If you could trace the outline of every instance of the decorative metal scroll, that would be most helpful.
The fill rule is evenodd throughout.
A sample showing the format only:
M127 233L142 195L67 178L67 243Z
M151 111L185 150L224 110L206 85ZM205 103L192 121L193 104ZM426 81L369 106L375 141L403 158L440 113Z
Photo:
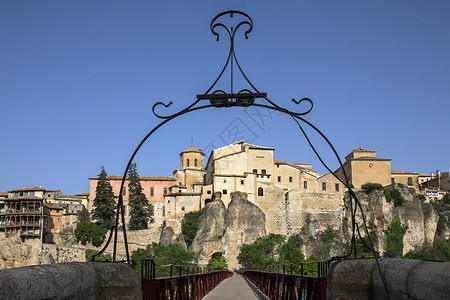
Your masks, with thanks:
M315 126L303 117L313 110L313 101L306 97L299 100L291 99L299 107L306 103L306 108L302 111L295 112L278 105L267 97L266 93L259 91L251 82L244 72L236 57L235 48L235 40L236 34L245 28L244 35L246 39L253 29L253 20L246 14L239 11L230 10L218 14L212 21L210 27L211 32L219 42L221 36L220 32L225 32L228 36L230 45L228 56L225 64L215 81L203 94L197 95L196 100L185 108L172 114L162 114L156 111L171 107L172 101L168 103L158 102L153 105L152 110L154 115L163 120L144 137L131 156L123 174L120 191L123 189L127 174L130 166L141 147L154 132L170 121L182 115L195 111L208 108L220 108L257 106L281 112L290 116L294 121L311 148L324 167L347 188L350 198L350 206L352 231L351 246L349 252L343 256L331 258L330 261L346 258L352 255L356 258L356 234L367 248L373 251L376 260L379 255L374 249L366 223L365 216L360 202L352 189L341 160L330 140ZM302 125L306 125L320 135L333 152L344 174L344 180L338 177L326 164L306 133ZM128 247L122 194L120 193L117 206L115 226L112 227L107 243L104 247L94 258L106 250L114 234L114 241L113 260L116 261L117 247L117 237L119 225L121 219L127 262L130 263L129 251ZM219 89L211 92L224 74L228 66L230 70L231 84L229 93ZM248 83L248 88L235 93L234 89L234 64ZM369 242L368 246L363 240L355 219L358 208L362 217L364 230ZM225 17L234 18L236 15L244 19L234 27L225 25L223 21ZM382 276L384 285L386 286L383 274ZM377 264L379 269L378 259Z

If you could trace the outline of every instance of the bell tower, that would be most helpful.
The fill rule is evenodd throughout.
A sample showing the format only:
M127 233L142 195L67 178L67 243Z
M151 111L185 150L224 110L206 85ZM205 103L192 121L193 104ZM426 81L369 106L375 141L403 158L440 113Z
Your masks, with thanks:
M199 149L195 148L193 144L193 141L191 140L191 147L185 150L180 153L180 169L182 170L187 168L194 169L203 169L204 162L204 158L205 154Z
M203 185L205 172L204 165L204 158L205 154L199 149L194 147L192 139L191 141L191 146L185 150L180 153L180 169L174 171L174 175L177 179L178 184L180 188L185 188L186 192L198 192L194 185L198 187L199 185Z

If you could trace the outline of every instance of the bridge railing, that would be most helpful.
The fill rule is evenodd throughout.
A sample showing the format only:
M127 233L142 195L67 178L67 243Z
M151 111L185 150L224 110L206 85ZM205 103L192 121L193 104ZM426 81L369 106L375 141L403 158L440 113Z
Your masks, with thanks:
M308 299L326 299L327 278L327 274L330 262L324 261L318 262L295 264L268 266L244 270L243 275L271 299Z
M143 299L160 299L164 300L183 299L189 299L200 300L225 279L230 277L234 274L229 270L219 269L221 270L207 268L194 265L189 266L171 265L159 266L151 259L145 259L138 261L133 261L134 266L140 265L140 272L143 295ZM169 273L168 276L161 277L157 277L157 268L167 268Z

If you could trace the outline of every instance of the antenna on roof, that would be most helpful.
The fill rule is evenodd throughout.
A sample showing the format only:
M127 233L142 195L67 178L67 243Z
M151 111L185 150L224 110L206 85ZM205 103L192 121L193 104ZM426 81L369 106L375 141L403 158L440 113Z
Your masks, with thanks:
M193 137L191 137L191 147L193 147Z

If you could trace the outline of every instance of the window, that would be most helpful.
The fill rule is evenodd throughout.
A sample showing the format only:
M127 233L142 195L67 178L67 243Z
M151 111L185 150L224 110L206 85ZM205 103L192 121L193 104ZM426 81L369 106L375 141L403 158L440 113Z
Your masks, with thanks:
M335 191L337 191L338 193L339 189L339 183L336 183L335 186Z
M167 200L167 203L170 204L170 200ZM170 214L170 213L169 212L169 214Z
M408 177L408 185L413 185L412 180L412 178L410 177Z
M163 194L166 195L167 195L168 191L168 188L166 187L164 187Z
M222 192L223 195L226 195L227 194L227 190L225 188Z
M309 182L305 181L304 180L303 185L304 189L307 189L307 183Z
M31 191L30 194L30 196L34 196L35 195L34 191Z
M122 190L122 194L123 196L126 195L126 187L123 187Z
M150 186L150 196L154 196L154 186Z
M28 192L24 192L24 196L28 196Z
M281 182L281 176L278 176L277 179L278 182Z
M256 174L257 174L257 169L253 169L253 173Z
M258 189L258 196L263 196L264 192L263 193L263 189L264 188L260 187Z
M394 184L395 182L395 178L391 178L391 184Z
M323 182L322 185L322 190L326 191L326 182Z
M18 197L19 195L18 191L17 193L16 191L14 194L14 197Z
M186 162L186 166L189 167L189 159L187 159Z
M241 185L244 185L244 180L239 181L241 182Z
M197 167L198 165L198 161L196 158L194 161L194 166Z
M208 189L207 194L211 194L211 191L209 190Z
M262 169L261 172L261 174L265 175L266 174L266 170L264 169Z
M289 182L292 182L292 177L289 177Z
M184 211L185 209L184 205L183 207L182 205L181 210Z
M226 179L225 180L224 178L223 183L226 183Z

